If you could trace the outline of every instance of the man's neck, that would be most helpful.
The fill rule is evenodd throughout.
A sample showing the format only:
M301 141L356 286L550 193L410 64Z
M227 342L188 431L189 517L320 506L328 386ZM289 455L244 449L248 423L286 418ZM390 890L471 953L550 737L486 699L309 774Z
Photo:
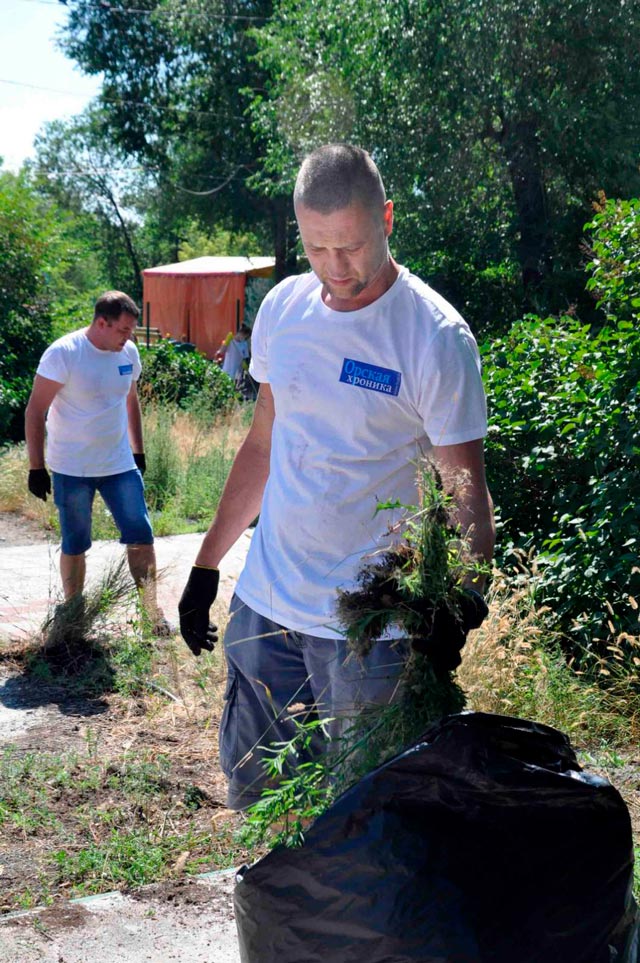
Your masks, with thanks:
M399 266L391 256L382 265L380 270L365 289L353 297L349 298L341 298L333 294L324 286L321 295L324 304L332 310L340 312L353 312L368 306L383 296L393 285L400 272Z

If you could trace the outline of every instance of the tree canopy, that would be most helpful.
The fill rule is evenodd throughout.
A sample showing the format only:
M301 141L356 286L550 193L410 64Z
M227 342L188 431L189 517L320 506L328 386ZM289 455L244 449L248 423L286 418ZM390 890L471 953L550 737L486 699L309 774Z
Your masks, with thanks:
M122 0L117 6L80 0L70 8L68 26L63 39L64 50L89 74L103 73L105 78L100 98L102 138L137 160L157 186L155 205L162 213L160 220L170 225L179 242L182 225L197 216L204 226L258 233L264 245L284 244L290 210L249 188L249 180L256 171L261 150L247 117L247 90L256 90L262 83L262 70L254 59L255 45L252 29L264 23L271 13L271 0L226 3L197 0Z
M599 188L614 196L630 196L639 189L640 7L625 0L446 0L343 0L339 7L316 4L311 0L280 0L273 20L256 33L262 65L269 79L252 104L255 122L267 146L261 170L267 188L289 186L301 155L324 141L349 139L369 149L377 160L399 211L397 241L401 256L428 276L441 278L460 306L482 311L481 299L491 301L491 289L518 279L529 307L542 300L547 308L563 307L581 289L579 243L591 200Z

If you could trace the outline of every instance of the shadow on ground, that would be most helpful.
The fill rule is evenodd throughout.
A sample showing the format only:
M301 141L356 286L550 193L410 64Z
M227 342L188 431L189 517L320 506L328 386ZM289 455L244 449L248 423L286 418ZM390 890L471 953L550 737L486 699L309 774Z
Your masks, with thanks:
M110 662L109 653L98 643L92 642L81 649L77 646L61 647L46 651L40 646L21 646L19 650L5 650L0 653L0 675L5 677L0 683L0 705L8 710L27 711L53 705L65 716L88 718L107 712L110 707L105 696L114 691L115 671Z

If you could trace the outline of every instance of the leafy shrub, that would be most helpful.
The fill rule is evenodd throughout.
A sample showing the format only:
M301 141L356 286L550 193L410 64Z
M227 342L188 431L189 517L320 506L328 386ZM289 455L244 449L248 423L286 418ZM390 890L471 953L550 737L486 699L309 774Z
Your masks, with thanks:
M640 453L638 400L640 371L640 200L609 201L601 194L593 220L586 227L592 232L587 286L606 315L600 325L585 325L574 317L542 318L530 315L513 325L508 334L484 346L486 383L491 409L487 460L490 485L500 512L502 562L514 546L526 549L536 559L535 587L539 601L549 605L569 639L572 651L580 656L585 647L612 659L635 659L633 637L639 634L636 597L640 589L640 522L638 457ZM608 648L597 645L599 640L608 640Z
M637 631L637 617L627 598L640 592L638 557L640 510L638 503L638 385L640 381L640 334L630 322L611 322L598 331L573 318L541 319L531 316L514 325L508 335L484 347L487 390L492 410L487 452L489 483L500 510L503 552L511 543L538 551L537 591L541 601L551 606L565 631L573 636L577 645L590 645L594 639L610 637L621 630Z
M586 268L591 274L586 288L595 294L609 315L621 320L637 320L640 316L640 198L627 201L607 200L602 193L599 200L595 205L596 215L586 228L593 232L590 252L592 259Z
M47 299L44 273L47 263L48 223L37 199L30 190L23 178L2 172L0 179L0 441L23 439L23 414L29 395L33 378L40 356L49 342L51 331L50 305Z
M142 373L139 382L139 392L143 401L161 404L173 403L187 409L197 404L200 411L204 406L211 413L228 411L239 400L232 380L213 362L197 351L188 352L164 339L155 346L149 348L141 347Z

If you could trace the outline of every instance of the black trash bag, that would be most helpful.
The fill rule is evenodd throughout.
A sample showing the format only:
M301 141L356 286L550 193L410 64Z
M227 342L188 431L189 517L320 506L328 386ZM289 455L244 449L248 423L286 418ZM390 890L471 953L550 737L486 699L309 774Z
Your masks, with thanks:
M447 715L413 747L389 761L344 793L305 833L305 845L297 849L278 847L238 875L234 899L242 963L615 963L638 963L638 913L632 896L633 850L630 817L621 796L606 780L581 771L567 737L552 728L519 719L479 713Z

